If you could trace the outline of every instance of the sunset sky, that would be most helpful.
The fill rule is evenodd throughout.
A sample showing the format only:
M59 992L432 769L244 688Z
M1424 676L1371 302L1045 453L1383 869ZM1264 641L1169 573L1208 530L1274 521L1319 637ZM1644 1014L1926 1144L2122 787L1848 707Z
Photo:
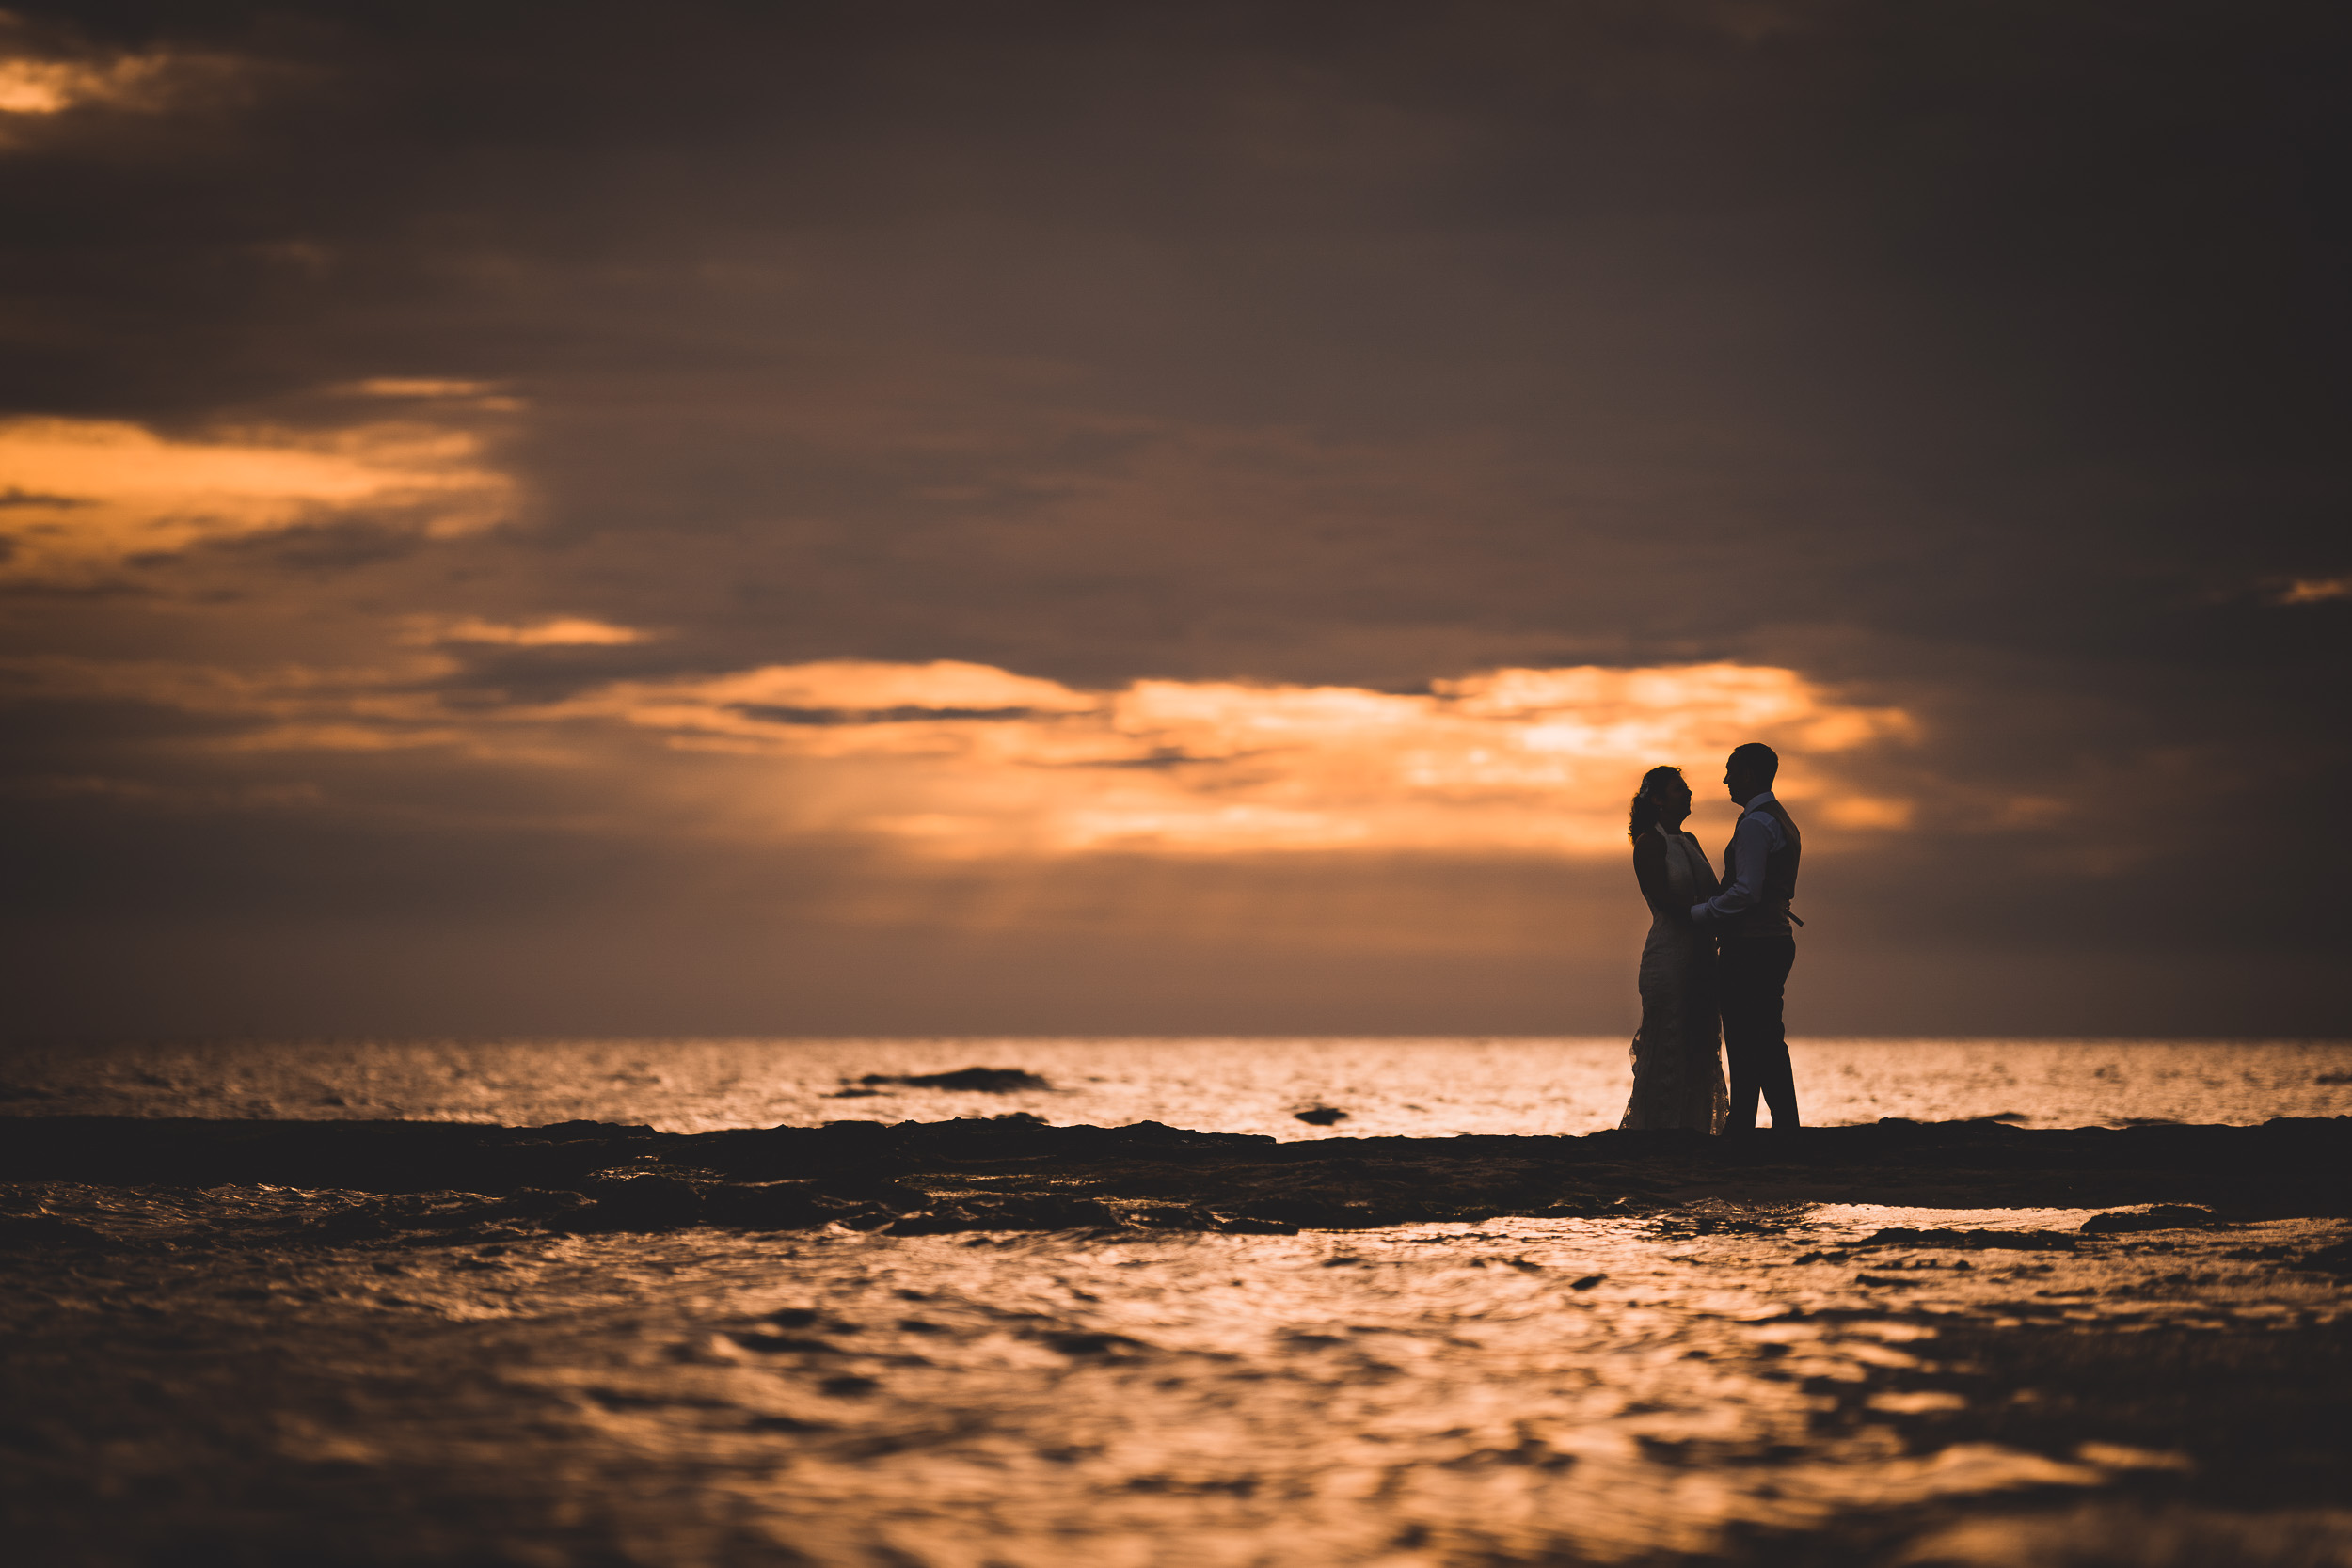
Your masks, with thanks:
M2328 820L2351 774L2352 9L2311 0L1561 0L1557 3L342 4L14 4L0 13L0 911L9 1035L1629 1031L1642 930L1623 811L1645 768L1683 765L1718 855L1733 817L1719 781L1731 744L1771 741L1806 845L1792 1033L2351 1035L2352 853Z

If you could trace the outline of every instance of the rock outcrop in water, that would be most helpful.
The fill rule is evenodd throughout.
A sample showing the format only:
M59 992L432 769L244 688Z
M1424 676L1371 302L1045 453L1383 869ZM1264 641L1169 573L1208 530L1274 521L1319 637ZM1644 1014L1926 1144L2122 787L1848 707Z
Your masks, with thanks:
M1994 1122L1820 1128L1724 1139L1673 1132L1604 1132L1582 1137L1373 1138L1282 1143L1258 1135L1200 1133L1147 1122L1120 1128L1057 1127L1011 1117L891 1125L866 1121L685 1134L592 1121L521 1130L458 1123L220 1121L80 1117L0 1118L0 1181L194 1188L261 1184L342 1196L314 1217L320 1240L354 1240L464 1229L659 1230L704 1224L756 1231L838 1224L904 1234L1116 1227L1252 1232L1374 1227L1510 1215L1594 1216L1647 1212L1711 1197L1749 1203L1823 1201L1965 1207L2193 1205L2143 1222L2352 1214L2352 1118L2278 1120L2263 1126L2024 1130ZM0 1227L0 1245L72 1246L78 1238L37 1224Z
M868 1087L889 1085L961 1092L1009 1093L1051 1090L1051 1081L1023 1069L975 1067L942 1073L908 1075L864 1074L859 1083Z

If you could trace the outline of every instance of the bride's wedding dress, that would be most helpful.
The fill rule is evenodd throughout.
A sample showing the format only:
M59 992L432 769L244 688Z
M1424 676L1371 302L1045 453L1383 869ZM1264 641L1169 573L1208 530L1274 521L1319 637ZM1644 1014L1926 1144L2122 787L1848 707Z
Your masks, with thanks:
M1654 916L1638 970L1643 1020L1631 1047L1634 1081L1622 1129L1688 1128L1712 1133L1722 1131L1729 1105L1721 1058L1713 940L1689 923L1688 910L1719 892L1717 881L1694 837L1655 827L1635 843L1636 874Z

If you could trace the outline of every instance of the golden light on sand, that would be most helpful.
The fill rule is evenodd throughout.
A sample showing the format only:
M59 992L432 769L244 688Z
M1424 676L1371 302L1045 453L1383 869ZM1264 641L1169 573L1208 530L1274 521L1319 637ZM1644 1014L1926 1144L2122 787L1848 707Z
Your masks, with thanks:
M175 440L126 422L29 418L0 423L0 576L71 580L97 576L138 558L170 554L202 544L365 513L437 538L475 531L501 520L512 503L512 481L485 465L481 439L471 433L410 422L378 422L319 436L265 429L233 433L213 440Z

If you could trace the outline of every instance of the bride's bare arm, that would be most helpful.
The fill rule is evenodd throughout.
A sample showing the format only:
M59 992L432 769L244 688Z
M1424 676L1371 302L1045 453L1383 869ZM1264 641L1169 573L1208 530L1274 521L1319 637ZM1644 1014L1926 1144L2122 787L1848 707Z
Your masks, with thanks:
M1674 893L1665 860L1666 850L1662 839L1654 832L1646 832L1635 840L1633 847L1633 863L1641 892L1654 911L1672 914L1687 919L1687 910Z

